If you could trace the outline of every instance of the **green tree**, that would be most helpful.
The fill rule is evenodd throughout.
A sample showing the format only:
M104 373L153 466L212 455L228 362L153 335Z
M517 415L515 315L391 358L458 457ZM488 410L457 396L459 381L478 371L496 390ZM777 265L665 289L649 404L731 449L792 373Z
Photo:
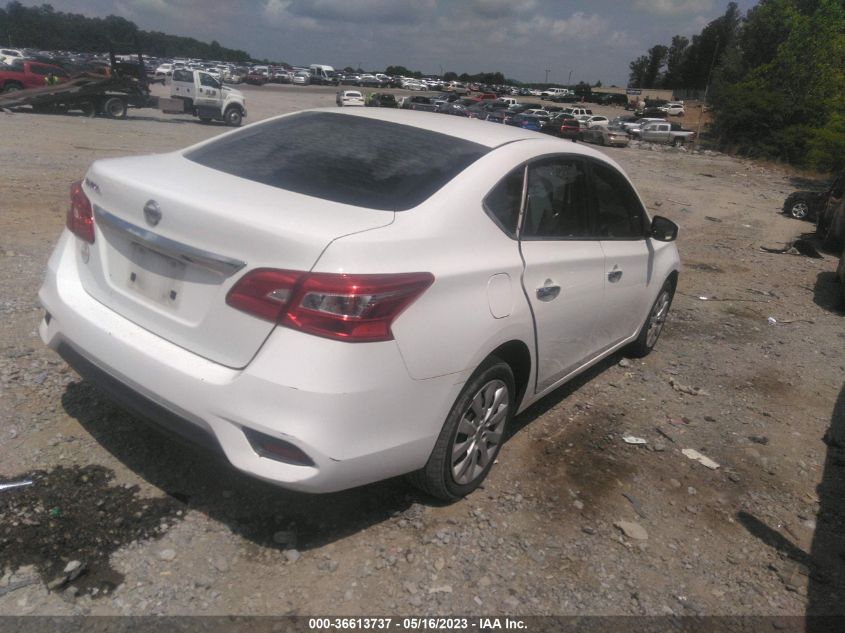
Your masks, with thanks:
M791 12L787 28L780 31L782 38L771 61L750 67L741 81L725 87L714 95L715 122L714 131L723 144L730 145L747 154L768 156L795 163L830 169L842 164L845 147L845 131L843 121L845 107L845 15L841 0L820 0L816 9L809 15L799 11ZM778 0L764 0L764 4L776 4ZM748 59L760 59L752 54Z
M654 45L648 52L648 63L646 66L643 78L643 87L649 88L653 88L659 85L661 77L661 70L664 64L668 54L668 48L663 45Z
M644 83L649 63L649 56L640 56L629 64L630 73L629 76L629 87L638 88L646 87Z
M665 88L682 88L682 73L689 47L689 40L686 36L675 35L672 39L671 43L668 49L666 63L667 68L663 78L662 83Z

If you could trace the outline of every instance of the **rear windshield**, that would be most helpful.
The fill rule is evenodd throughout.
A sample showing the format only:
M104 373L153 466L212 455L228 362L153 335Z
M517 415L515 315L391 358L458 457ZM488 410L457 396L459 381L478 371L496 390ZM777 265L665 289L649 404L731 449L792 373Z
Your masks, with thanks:
M185 154L186 158L207 167L267 185L335 202L382 210L403 211L417 206L470 165L489 151L487 147L446 135L390 122L326 112L303 112L248 128Z

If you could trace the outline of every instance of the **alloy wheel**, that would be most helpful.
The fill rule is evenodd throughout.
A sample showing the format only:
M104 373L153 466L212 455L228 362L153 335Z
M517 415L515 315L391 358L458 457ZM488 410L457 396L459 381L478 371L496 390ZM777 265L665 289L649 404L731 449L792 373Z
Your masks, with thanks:
M665 323L668 313L670 302L669 293L664 290L660 295L655 303L649 318L648 329L648 333L646 339L646 343L649 348L653 347L660 335Z
M490 463L495 457L502 440L504 427L508 416L509 398L508 387L502 380L494 379L484 385L473 398L458 425L451 452L451 473L456 484L467 485L484 473Z

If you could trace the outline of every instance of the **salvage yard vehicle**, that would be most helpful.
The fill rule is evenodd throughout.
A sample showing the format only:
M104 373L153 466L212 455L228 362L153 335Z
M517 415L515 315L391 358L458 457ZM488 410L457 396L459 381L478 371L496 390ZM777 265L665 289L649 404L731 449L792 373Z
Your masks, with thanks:
M160 99L159 104L165 113L189 113L205 122L215 120L225 122L228 126L239 127L246 114L245 101L242 92L223 85L220 81L206 72L182 69L173 70L171 86L171 100Z
M363 94L359 91L346 90L344 91L340 91L336 93L336 104L338 107L349 106L364 106L365 104Z
M695 136L695 132L691 130L686 130L676 123L662 122L652 122L644 125L637 131L633 132L634 136L646 142L657 143L670 144L675 147L683 145L687 142L693 140Z
M207 72L178 68L174 70L170 98L159 98L151 95L149 85L143 65L112 61L109 75L84 73L58 85L49 85L0 95L0 108L31 106L34 112L51 113L64 113L70 111L80 111L87 116L103 115L109 118L122 119L126 117L128 108L159 108L166 114L190 114L204 122L218 120L235 127L239 126L246 115L245 100L239 91L224 86Z
M782 209L783 213L793 218L802 220L815 221L826 208L829 200L841 198L845 189L845 172L841 172L828 187L819 191L805 190L792 193L786 199Z
M839 196L828 199L826 208L819 215L816 227L816 233L821 240L825 248L836 250L843 247L845 243L845 198L842 197L842 191L838 190Z
M366 106L374 107L397 108L398 106L397 101L394 95L390 93L374 93L369 95L366 101Z
M14 60L10 66L0 66L0 92L11 92L42 87L51 83L63 83L69 79L69 74L63 69L55 65L32 61Z
M612 125L607 126L594 126L586 129L582 129L580 135L581 139L587 142L596 143L603 146L612 146L627 147L630 141L630 138L626 131L620 126Z
M321 64L313 64L309 66L310 83L314 85L339 85L340 81L333 67Z
M680 102L671 102L659 107L659 110L669 116L683 116L685 113L684 103Z
M622 168L599 151L507 126L399 110L324 108L279 116L172 153L98 160L71 189L67 225L51 257L39 298L46 312L39 336L83 375L130 409L170 430L216 446L237 469L285 487L310 492L332 492L407 473L419 487L443 499L457 499L476 489L494 464L512 417L603 358L623 349L639 357L653 349L666 320L678 277L677 225L663 217L651 217Z

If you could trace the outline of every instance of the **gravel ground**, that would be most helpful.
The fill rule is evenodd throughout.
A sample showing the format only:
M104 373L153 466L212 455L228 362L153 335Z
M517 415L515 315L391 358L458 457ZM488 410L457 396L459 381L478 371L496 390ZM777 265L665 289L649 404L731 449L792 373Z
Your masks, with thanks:
M784 198L802 179L783 168L718 155L642 145L606 151L628 171L650 209L681 224L679 249L685 266L669 322L655 352L644 360L609 359L519 416L488 482L464 501L441 506L397 479L334 495L309 496L287 492L240 475L214 457L159 435L121 411L41 344L35 331L42 315L35 296L50 252L63 227L69 186L97 158L173 150L218 134L227 128L133 110L126 121L1 113L0 289L0 480L34 479L31 487L0 492L0 614L409 614L795 615L845 613L845 336L832 255L819 259L760 251L760 246L780 246L812 227L777 214ZM331 88L245 87L250 122L278 113L335 102ZM720 465L714 470L682 453L691 448ZM640 446L621 439L628 434L647 440Z

